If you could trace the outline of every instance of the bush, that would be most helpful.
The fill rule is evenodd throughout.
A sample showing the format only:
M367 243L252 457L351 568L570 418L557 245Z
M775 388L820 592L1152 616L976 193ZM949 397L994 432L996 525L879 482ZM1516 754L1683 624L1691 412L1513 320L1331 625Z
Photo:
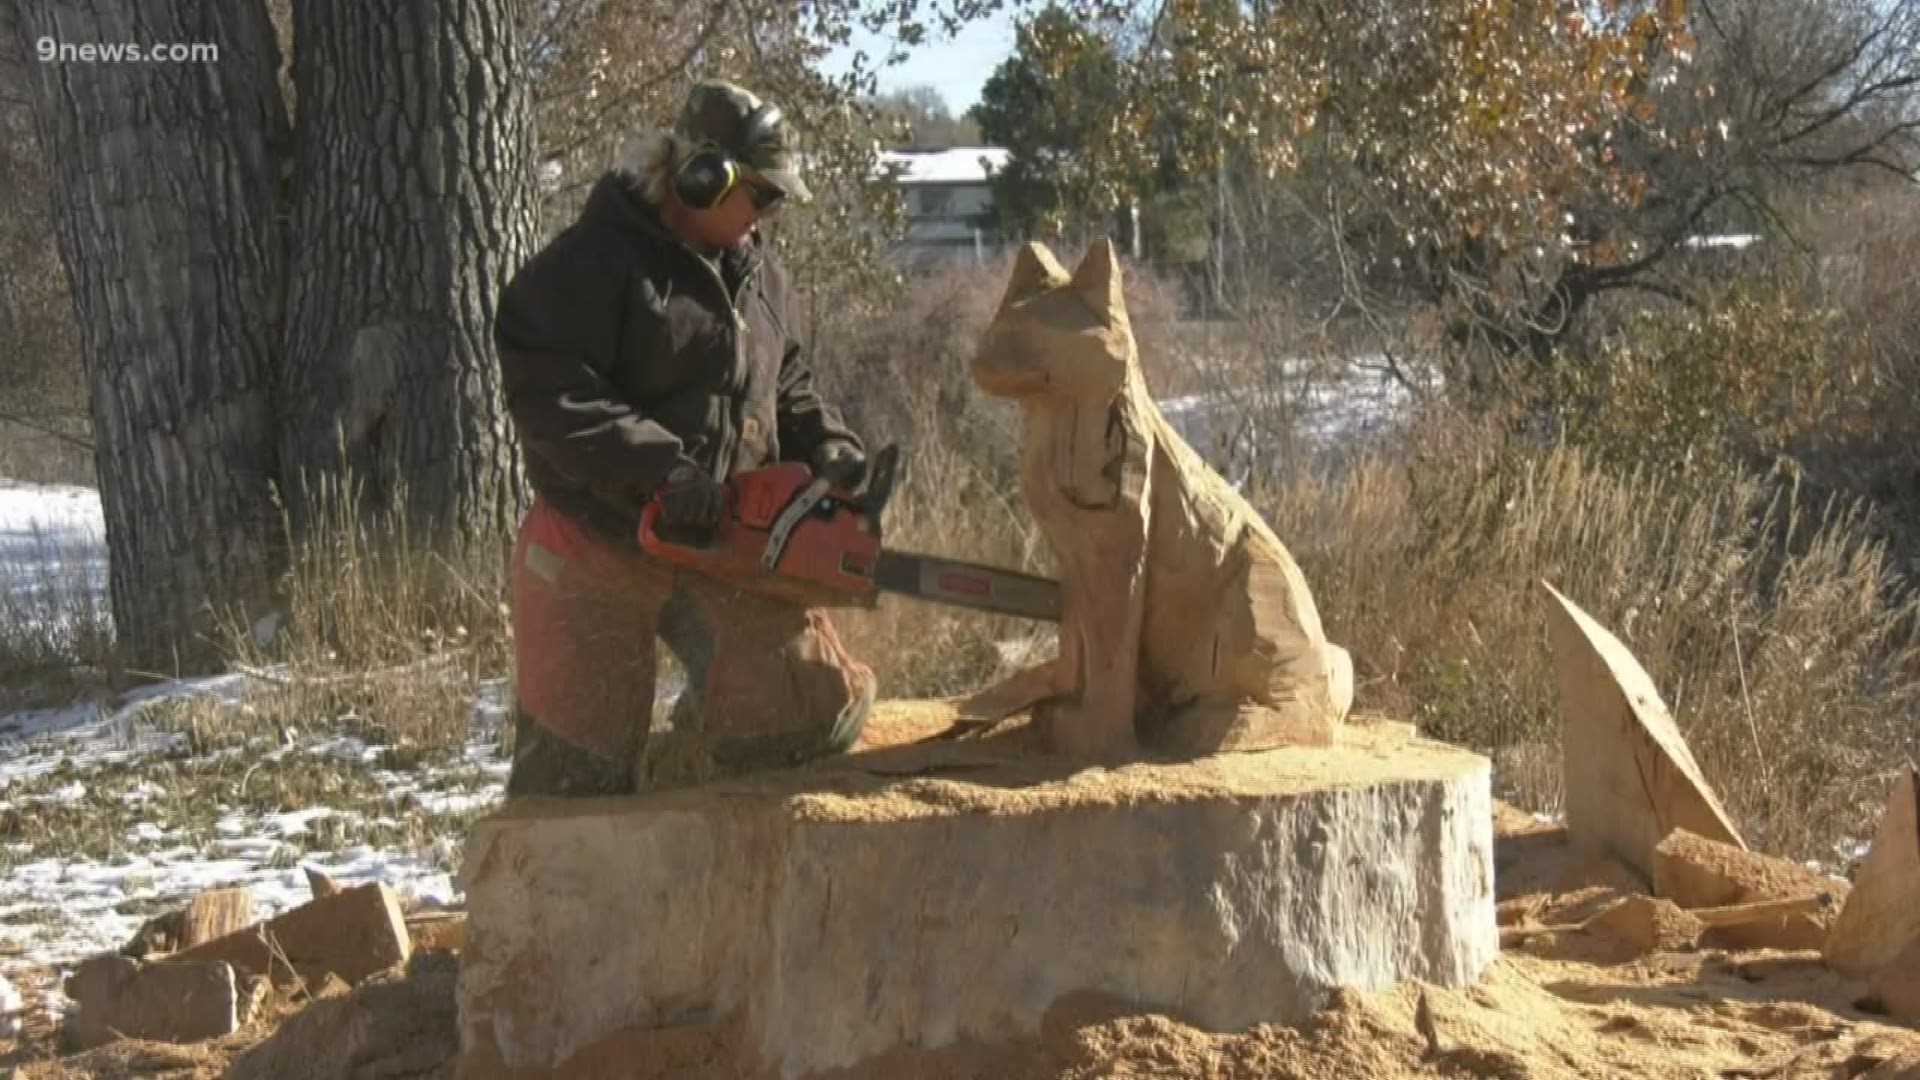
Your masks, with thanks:
M1614 467L1724 467L1770 462L1775 456L1813 449L1842 437L1854 401L1846 393L1862 376L1859 350L1834 310L1805 302L1790 285L1760 283L1737 285L1699 310L1674 306L1636 310L1601 340L1591 356L1565 358L1546 380L1544 391L1563 438Z
M1920 610L1912 589L1863 527L1867 511L1854 505L1808 505L1794 488L1730 471L1677 477L1654 469L1613 469L1585 450L1521 448L1481 429L1454 425L1368 457L1335 479L1295 475L1262 508L1302 563L1330 634L1355 653L1361 707L1417 722L1430 735L1486 751L1495 759L1499 793L1523 805L1550 811L1559 804L1557 693L1540 581L1549 581L1621 637L1649 671L1729 811L1757 847L1798 858L1836 859L1836 843L1870 836L1881 802L1870 780L1920 750L1912 717L1920 698Z

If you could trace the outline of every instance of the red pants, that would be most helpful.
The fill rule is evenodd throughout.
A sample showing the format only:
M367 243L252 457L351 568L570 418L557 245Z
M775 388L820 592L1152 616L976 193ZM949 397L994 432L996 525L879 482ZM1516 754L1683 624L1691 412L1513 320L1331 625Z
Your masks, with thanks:
M538 499L519 529L510 580L519 705L543 727L574 746L615 762L636 764L652 722L656 674L656 636L673 649L688 671L688 687L674 713L675 727L694 725L707 746L768 747L778 756L802 757L850 746L863 725L874 695L874 673L846 652L824 612L664 566L641 553L616 548Z

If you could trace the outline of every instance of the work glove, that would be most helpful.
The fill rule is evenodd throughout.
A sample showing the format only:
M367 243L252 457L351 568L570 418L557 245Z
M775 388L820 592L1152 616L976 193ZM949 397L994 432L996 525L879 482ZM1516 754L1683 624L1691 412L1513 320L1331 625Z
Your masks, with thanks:
M710 533L719 526L726 511L727 489L696 464L688 462L676 466L661 485L655 489L653 497L660 503L660 524L676 531Z
M815 476L828 479L834 486L851 491L857 490L866 480L868 465L866 457L856 445L840 438L823 442L812 454L811 468Z

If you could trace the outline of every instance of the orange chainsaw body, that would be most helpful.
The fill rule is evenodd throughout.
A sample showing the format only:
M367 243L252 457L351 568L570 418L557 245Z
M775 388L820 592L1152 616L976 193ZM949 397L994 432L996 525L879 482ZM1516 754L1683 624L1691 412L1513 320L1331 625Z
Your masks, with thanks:
M642 550L657 559L720 579L751 587L757 583L779 588L816 586L848 603L871 605L877 596L873 574L881 551L880 506L860 502L850 491L828 488L791 527L772 570L764 562L780 516L814 483L812 473L805 465L786 462L743 473L728 482L728 509L710 536L692 537L662 535L658 528L659 503L649 502L644 508L639 537Z

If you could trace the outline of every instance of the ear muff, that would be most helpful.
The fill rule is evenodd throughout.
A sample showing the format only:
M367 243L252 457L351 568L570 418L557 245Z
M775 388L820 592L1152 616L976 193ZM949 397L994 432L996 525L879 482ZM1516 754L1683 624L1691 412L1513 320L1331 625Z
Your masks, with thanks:
M709 142L688 156L675 171L673 181L676 193L682 202L696 209L711 209L724 200L740 180L740 166L726 150ZM771 104L762 104L751 111L741 127L741 144L749 154L761 146L779 140L784 119L781 109Z
M696 209L710 209L718 205L734 187L739 178L739 168L731 156L718 147L707 145L690 154L674 172L673 183L676 194L682 202Z

